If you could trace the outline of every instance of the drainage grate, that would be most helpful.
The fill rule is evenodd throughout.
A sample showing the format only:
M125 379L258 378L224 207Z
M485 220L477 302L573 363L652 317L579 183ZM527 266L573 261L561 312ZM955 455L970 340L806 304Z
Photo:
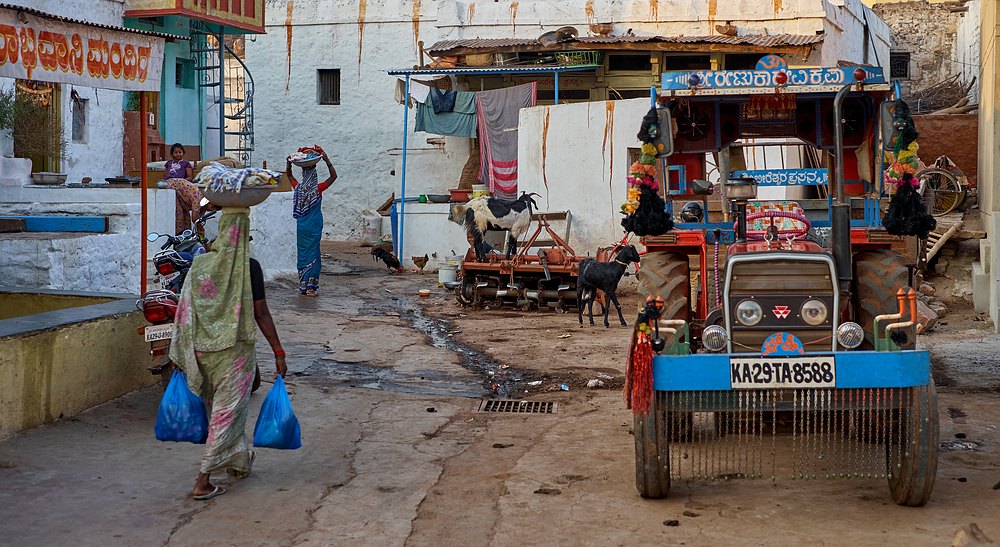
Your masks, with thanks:
M506 413L537 414L552 414L557 412L557 403L551 402L498 399L483 399L477 412Z

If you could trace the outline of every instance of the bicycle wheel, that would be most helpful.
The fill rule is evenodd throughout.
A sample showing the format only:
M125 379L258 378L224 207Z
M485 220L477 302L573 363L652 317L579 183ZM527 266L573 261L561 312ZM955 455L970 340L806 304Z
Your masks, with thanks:
M959 182L955 174L947 170L936 168L928 168L917 173L916 178L922 183L924 190L930 189L934 194L933 216L941 216L955 210L965 199L965 189Z

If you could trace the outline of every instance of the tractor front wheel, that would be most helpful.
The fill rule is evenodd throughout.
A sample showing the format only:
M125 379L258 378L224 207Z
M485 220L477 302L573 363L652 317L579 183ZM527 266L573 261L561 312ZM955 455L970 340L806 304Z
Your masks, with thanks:
M641 497L656 499L666 497L670 488L670 475L669 444L666 433L668 429L666 423L668 416L658 398L654 395L650 411L646 414L635 414L634 419L634 428L636 485Z
M906 396L909 400L897 411L896 430L891 433L893 438L887 445L888 483L893 500L899 505L910 506L923 506L929 501L935 481L938 464L939 442L939 421L936 389L932 379L928 385L910 388L910 393Z

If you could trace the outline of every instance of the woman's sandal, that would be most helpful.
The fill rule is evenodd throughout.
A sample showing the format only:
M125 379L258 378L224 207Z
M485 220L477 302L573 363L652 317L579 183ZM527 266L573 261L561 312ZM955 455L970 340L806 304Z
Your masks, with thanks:
M226 493L226 489L221 486L214 486L212 491L204 494L198 495L194 495L192 499L200 501L205 501L221 495Z

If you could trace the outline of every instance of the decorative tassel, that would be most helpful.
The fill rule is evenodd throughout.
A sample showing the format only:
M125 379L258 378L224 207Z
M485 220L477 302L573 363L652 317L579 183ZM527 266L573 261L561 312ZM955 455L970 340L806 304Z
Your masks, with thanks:
M631 409L634 414L645 414L650 411L653 393L653 384L652 365L653 351L650 336L644 333L638 333L631 354L631 371L627 370L627 376L626 385L630 388L627 396L627 408Z
M652 144L661 130L657 126L658 120L655 108L651 108L644 118L637 138L643 142L642 153L639 160L630 166L628 179L629 189L626 203L622 205L621 212L627 216L621 222L624 229L639 236L654 236L661 235L674 228L673 221L667 213L665 201L659 194L660 183L654 178L656 171L656 147Z
M657 322L663 307L663 299L659 297L648 297L644 309L639 313L627 353L626 374L624 392L626 407L632 410L634 414L645 414L650 411L653 398L653 383L652 362L654 354L653 343L654 332L659 336Z
M674 227L673 220L665 213L665 202L659 194L648 185L641 185L638 203L634 213L627 216L621 222L624 229L639 236L653 236L662 235Z
M883 226L889 234L904 236L911 236L915 235L922 239L926 239L930 231L936 227L936 221L932 215L928 213L922 197L916 192L920 182L907 172L899 181L896 191L891 198L886 213L882 219Z

